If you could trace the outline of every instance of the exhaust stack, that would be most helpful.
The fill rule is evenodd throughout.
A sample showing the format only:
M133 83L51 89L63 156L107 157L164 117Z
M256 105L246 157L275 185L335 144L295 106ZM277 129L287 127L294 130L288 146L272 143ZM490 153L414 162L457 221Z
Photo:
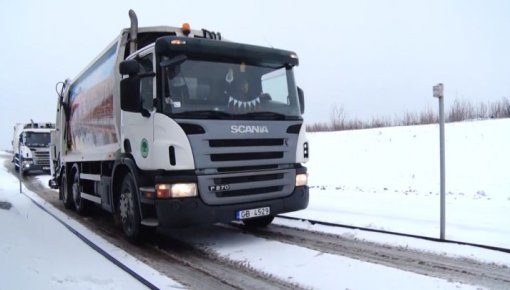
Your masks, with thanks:
M138 22L136 14L131 8L129 11L129 15L131 24L130 29L130 54L131 54L137 50L137 40L138 26Z

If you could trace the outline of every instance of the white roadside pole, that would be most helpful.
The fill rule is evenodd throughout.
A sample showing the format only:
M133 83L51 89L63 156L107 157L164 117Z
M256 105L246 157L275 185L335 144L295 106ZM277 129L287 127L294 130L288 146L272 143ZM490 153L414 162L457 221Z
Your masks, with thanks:
M23 176L22 172L23 172L22 168L21 155L21 146L18 146L18 164L19 182L19 190L21 194L22 192L22 180Z
M438 98L439 102L439 114L440 136L440 239L443 240L445 239L445 130L444 125L445 121L444 114L444 88L442 83L440 83L433 87L433 97Z

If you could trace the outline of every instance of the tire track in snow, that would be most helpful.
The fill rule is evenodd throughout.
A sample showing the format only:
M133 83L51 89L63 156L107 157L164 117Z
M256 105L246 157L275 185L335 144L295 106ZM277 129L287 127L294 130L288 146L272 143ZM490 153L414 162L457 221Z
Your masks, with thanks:
M37 179L30 176L25 176L23 183L29 190L35 193L58 209L82 224L92 231L98 234L107 241L157 270L161 273L192 289L303 289L298 285L284 281L272 275L258 271L224 257L209 253L190 244L179 241L164 233L160 234L141 245L137 246L130 243L124 239L121 229L114 225L112 217L104 211L92 209L91 215L95 217L81 216L74 211L66 210L58 197L58 193L44 186ZM7 160L4 165L14 176L18 175Z
M458 282L487 287L491 289L507 289L510 285L510 268L494 264L490 264L466 258L454 258L410 249L402 247L387 245L330 234L277 225L271 225L264 229L250 229L236 223L224 227L235 231L241 230L259 237L307 248L321 252L348 257L354 259L386 266L420 274L439 278L454 282Z
M73 212L64 209L55 192L46 188L37 180L29 177L26 183L27 187L69 215L83 223L90 229L98 233L113 244L175 280L194 289L298 289L299 285L291 284L237 262L228 259L186 242L173 238L169 235L158 235L157 239L139 247L133 245L124 240L120 229L112 225L111 217L103 212L95 213L94 218L82 217ZM510 283L510 272L508 268L467 259L458 259L396 247L358 240L346 237L281 226L271 225L266 229L252 230L236 224L220 226L228 230L245 233L322 252L386 266L451 281L483 286L494 289L506 289Z

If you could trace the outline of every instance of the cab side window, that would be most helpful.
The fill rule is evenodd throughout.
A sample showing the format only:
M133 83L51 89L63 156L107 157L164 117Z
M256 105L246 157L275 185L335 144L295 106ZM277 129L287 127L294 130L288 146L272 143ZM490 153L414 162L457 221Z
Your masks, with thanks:
M143 108L152 111L153 107L154 77L153 75L151 76L145 76L141 78L140 91L141 91L142 101ZM142 57L139 59L140 69L140 73L149 73L154 72L153 65L153 55L152 53Z
M286 71L284 67L280 69L276 70L263 75L261 79L263 92L268 94L271 96L272 100L279 103L289 105L289 97L288 99L289 94L287 84Z

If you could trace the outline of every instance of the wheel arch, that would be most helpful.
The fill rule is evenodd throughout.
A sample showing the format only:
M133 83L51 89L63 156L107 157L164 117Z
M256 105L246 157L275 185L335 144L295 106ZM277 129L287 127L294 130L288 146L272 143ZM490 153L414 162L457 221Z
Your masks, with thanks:
M80 166L78 162L74 162L76 163L72 163L72 165L70 165L71 169L69 171L67 175L68 180L69 182L69 178L71 175L74 179L74 175L78 172L79 175L80 170Z
M133 180L135 184L135 188L138 189L139 179L139 171L137 167L135 162L130 155L124 155L115 162L112 174L111 193L111 199L113 203L113 212L116 213L117 211L117 207L116 205L119 197L123 179L128 173L131 173ZM140 210L141 207L140 204L140 198L137 198ZM137 191L137 197L140 196Z

